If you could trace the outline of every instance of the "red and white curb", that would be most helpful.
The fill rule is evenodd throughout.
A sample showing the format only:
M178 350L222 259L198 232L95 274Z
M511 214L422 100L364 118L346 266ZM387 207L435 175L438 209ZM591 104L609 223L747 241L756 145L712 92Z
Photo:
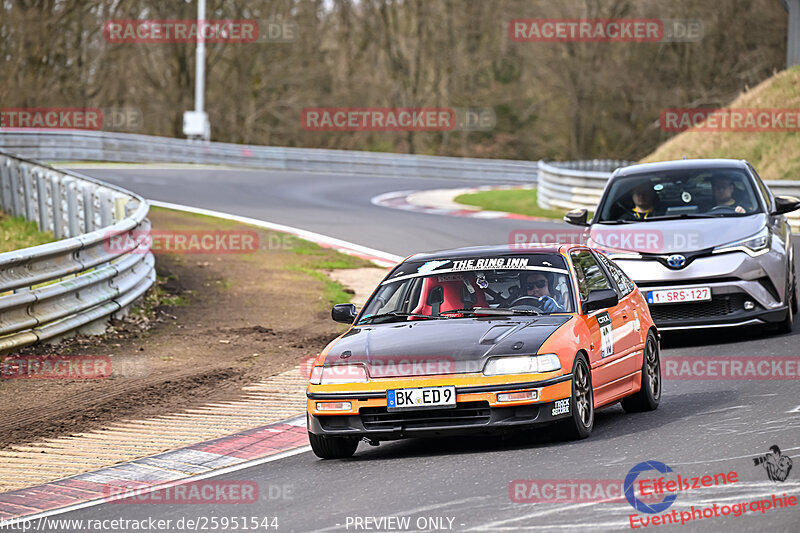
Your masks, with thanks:
M309 450L305 415L170 451L52 482L0 494L0 519L5 528L19 523L96 505L124 498L127 493L118 491L119 486L136 486L135 494L140 495L178 485L224 474L305 452Z
M509 219L553 222L551 219L497 211L483 210L477 207L460 204L454 201L455 197L464 194L492 190L530 189L532 186L483 186L475 188L439 189L418 191L414 190L395 191L376 196L371 199L371 203L378 206L415 212L436 215L489 219Z

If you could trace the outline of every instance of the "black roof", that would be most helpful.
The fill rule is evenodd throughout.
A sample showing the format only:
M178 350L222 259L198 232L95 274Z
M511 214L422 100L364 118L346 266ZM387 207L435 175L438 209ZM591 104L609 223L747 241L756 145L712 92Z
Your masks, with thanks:
M622 167L613 172L612 178L658 172L677 170L732 169L731 168L747 170L747 164L746 160L724 159L687 159L683 160L678 160L638 164Z
M519 247L511 244L506 244L502 245L490 245L466 247L432 252L414 254L405 260L426 261L441 259L468 258L479 257L485 257L509 255L554 254L558 254L560 249L563 244L523 245Z

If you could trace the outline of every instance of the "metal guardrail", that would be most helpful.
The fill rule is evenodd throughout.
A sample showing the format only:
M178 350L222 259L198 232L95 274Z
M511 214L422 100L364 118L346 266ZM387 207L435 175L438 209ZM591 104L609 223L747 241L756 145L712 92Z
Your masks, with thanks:
M612 172L617 168L631 164L633 162L613 160L595 160L591 161L551 162L539 161L538 188L538 203L540 207L548 209L569 209L584 208L594 212ZM773 180L765 182L775 196L800 196L800 181ZM796 211L788 214L787 218L795 231L800 231L800 212Z
M40 231L52 231L59 241L0 254L0 354L44 340L51 341L76 332L101 332L108 319L122 313L154 283L156 274L148 239L136 239L132 232L149 230L150 224L146 217L149 207L144 198L120 188L73 172L61 171L0 151L0 207L5 213L37 222Z
M438 177L514 183L535 183L538 170L536 162L526 161L432 156L343 150L271 147L200 141L100 131L22 131L6 130L0 133L0 149L44 161L174 162L226 165L268 169L400 177Z

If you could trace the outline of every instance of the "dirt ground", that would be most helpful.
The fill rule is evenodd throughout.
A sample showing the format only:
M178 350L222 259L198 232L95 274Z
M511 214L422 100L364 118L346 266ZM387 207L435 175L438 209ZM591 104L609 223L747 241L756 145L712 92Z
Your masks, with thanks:
M44 438L70 435L101 427L122 418L143 418L212 402L239 398L243 385L286 371L308 356L316 354L346 327L330 321L330 300L341 299L342 290L317 272L338 267L367 267L368 263L273 232L258 229L260 246L258 252L243 254L157 254L156 262L160 288L143 303L142 310L114 323L105 336L71 338L57 345L33 346L13 355L110 355L114 372L110 378L89 380L7 379L0 381L0 449ZM229 222L163 210L150 211L154 230L227 230L239 227Z

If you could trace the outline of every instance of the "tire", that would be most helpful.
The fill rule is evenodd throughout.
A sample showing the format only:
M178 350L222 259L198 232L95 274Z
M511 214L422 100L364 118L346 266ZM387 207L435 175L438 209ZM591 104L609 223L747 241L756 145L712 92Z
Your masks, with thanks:
M572 394L570 400L570 407L571 415L563 424L564 436L571 440L577 440L587 438L592 432L594 421L594 402L590 371L586 357L580 352L575 358L572 370Z
M629 413L651 411L657 409L660 401L662 386L662 378L660 370L660 358L658 344L655 336L652 331L649 331L646 340L643 357L643 363L641 377L641 387L638 392L622 400L621 404L624 410Z
M346 437L322 436L314 434L309 431L308 434L310 443L312 450L319 458L326 459L340 459L352 457L355 452L359 442L357 439Z

